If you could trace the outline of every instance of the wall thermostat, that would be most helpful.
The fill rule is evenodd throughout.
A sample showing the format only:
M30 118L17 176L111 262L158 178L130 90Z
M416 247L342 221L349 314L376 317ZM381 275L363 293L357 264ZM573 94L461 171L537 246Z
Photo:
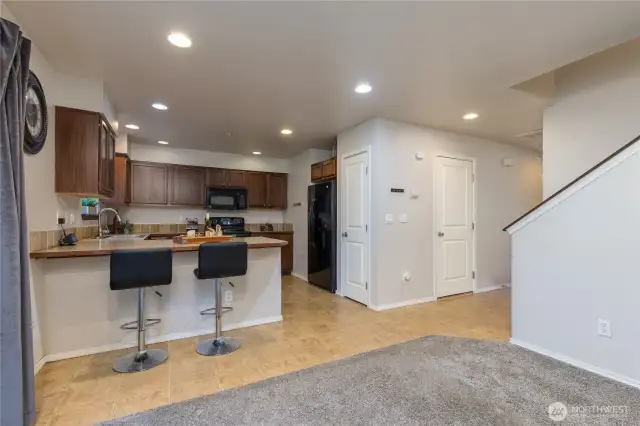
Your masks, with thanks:
M394 193L404 193L405 191L404 189L400 188L391 188L391 192Z

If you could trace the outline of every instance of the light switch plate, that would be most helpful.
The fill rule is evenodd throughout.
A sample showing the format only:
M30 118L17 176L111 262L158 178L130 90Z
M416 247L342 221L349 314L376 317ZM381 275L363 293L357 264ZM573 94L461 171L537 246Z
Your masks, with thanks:
M386 214L385 219L385 223L388 224L392 224L394 219L393 214Z
M408 222L408 218L407 214L400 214L398 219L400 223L406 223Z

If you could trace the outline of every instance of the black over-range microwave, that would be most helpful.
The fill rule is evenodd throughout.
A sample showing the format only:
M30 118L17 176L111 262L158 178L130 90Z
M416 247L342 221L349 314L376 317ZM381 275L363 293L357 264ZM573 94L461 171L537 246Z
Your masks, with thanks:
M237 189L214 187L208 187L206 193L206 204L204 208L214 210L247 210L247 189Z

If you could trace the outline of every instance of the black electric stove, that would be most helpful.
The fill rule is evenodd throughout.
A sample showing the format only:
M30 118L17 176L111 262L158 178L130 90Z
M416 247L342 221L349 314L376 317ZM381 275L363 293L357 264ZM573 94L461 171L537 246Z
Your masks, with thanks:
M213 217L212 220L213 227L220 224L222 231L223 235L232 235L240 237L247 237L251 236L251 232L245 230L245 223L244 218L238 217Z

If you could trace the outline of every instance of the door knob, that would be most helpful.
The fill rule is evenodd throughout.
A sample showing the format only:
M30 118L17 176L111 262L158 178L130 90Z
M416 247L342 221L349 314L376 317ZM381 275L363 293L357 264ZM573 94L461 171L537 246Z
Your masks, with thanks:
M348 233L347 232L343 232L342 235L343 237L347 237L348 235Z
M444 233L442 232L438 232L438 236L441 237L445 236L444 235Z

